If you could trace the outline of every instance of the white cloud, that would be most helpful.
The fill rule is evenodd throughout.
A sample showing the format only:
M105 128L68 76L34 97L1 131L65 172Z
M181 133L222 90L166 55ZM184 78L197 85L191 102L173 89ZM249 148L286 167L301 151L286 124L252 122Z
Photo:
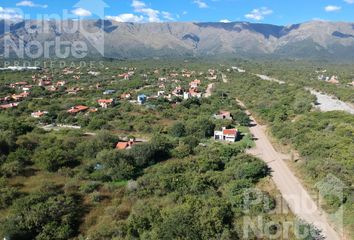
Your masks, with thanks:
M254 9L249 13L244 16L247 17L245 18L254 20L259 21L263 20L265 17L265 16L269 15L273 13L273 10L270 9L266 7L261 7L263 8Z
M162 11L162 15L164 19L171 21L174 21L175 20L173 16L170 12Z
M161 22L161 20L159 17L160 12L157 10L150 8L148 8L144 2L137 0L133 0L131 5L136 13L140 13L144 15L147 19L148 22Z
M223 19L218 22L225 23L231 23L231 21L227 19Z
M354 0L345 0L343 1L349 4L354 4Z
M37 4L31 1L25 0L20 2L19 1L16 5L16 6L29 7L33 7L46 8L49 6L45 4L44 5L40 4Z
M11 20L15 21L23 19L23 15L16 10L14 9L0 7L0 19L8 20L13 21Z
M125 13L127 14L121 14L117 16L107 16L107 19L112 20L119 22L143 22L144 18L143 16L140 16L129 13Z
M146 4L144 2L137 0L133 0L132 3L132 7L136 9L142 8L146 7Z
M316 21L323 22L327 22L329 21L321 18L314 18L311 20Z
M81 17L87 17L92 15L93 14L89 11L85 9L81 8L77 8L77 9L70 11L75 15Z
M209 7L207 3L202 0L194 0L193 3L194 3L200 8L208 8Z
M164 20L170 21L174 21L175 20L173 16L174 15L169 12L165 11L160 11L149 7L145 2L138 0L132 0L131 6L133 9L134 13L124 13L117 16L107 16L107 19L113 20L121 22L161 22Z
M332 12L339 11L342 9L340 8L342 7L333 5L329 5L325 7L325 11L328 12Z

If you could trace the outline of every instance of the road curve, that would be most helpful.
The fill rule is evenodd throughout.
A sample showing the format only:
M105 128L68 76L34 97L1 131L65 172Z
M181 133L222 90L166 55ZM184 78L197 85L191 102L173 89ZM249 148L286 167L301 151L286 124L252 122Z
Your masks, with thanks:
M246 112L251 116L252 124L250 130L256 140L256 147L248 151L248 153L258 157L265 161L272 171L272 178L283 197L294 214L300 218L322 230L323 235L329 240L340 240L345 238L339 235L329 223L325 213L321 210L289 168L284 161L284 158L289 157L276 151L265 133L265 126L259 125L251 115L249 111ZM245 107L243 103L239 101L240 106Z

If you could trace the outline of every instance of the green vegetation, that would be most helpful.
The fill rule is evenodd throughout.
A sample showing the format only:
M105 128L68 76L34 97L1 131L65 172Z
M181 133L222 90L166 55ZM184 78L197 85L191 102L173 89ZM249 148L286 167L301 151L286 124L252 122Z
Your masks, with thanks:
M22 88L12 85L21 80L33 85L29 96L21 100L17 107L0 111L0 237L10 237L14 239L217 239L242 239L244 232L244 216L255 220L258 215L273 222L296 221L291 213L272 212L278 207L277 193L269 177L270 173L265 163L244 153L254 144L249 130L250 118L237 103L236 97L242 99L259 118L270 124L273 134L285 144L290 144L297 148L306 161L297 163L301 169L318 172L308 177L315 181L330 173L335 174L348 184L352 184L352 117L342 113L334 114L310 113L314 98L298 84L284 85L262 81L250 74L229 73L230 84L222 84L221 72L227 67L209 63L173 61L152 61L133 62L106 61L102 66L78 68L74 67L46 69L40 72L0 72L1 85L0 98L22 93ZM199 90L202 94L211 82L215 84L213 96L207 98L191 97L187 99L177 94L169 96L176 88L189 89L189 83L195 79L201 79ZM214 131L224 128L237 128L240 132L237 142L228 144L213 140ZM262 200L245 211L246 193L253 188L261 189ZM349 190L344 199L329 198L330 206L349 204L350 194ZM65 81L64 85L54 89L50 86L38 86L38 81L43 78L50 80L52 85ZM212 116L222 110L230 112L234 119L217 119ZM115 104L103 109L98 103L97 99L115 99ZM139 105L135 100L140 93L150 96L145 104ZM86 110L75 114L67 111L77 105L88 106ZM37 119L30 114L39 111L48 112ZM133 72L128 80L119 76L128 72ZM250 230L250 239L260 238ZM294 232L291 228L289 239L295 239ZM280 230L272 224L271 233ZM304 228L312 227L304 223L299 224ZM317 137L326 143L316 142ZM105 90L115 90L106 95ZM116 143L124 143L120 149ZM335 153L332 146L338 147Z

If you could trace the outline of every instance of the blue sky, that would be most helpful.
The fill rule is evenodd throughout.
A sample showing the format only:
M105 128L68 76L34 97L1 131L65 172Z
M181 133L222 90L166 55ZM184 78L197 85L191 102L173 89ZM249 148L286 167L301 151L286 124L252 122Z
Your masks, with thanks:
M27 0L0 0L0 18L9 19L14 19L21 18L25 14L27 18L35 18L38 16L53 14L60 18L96 18L100 16L118 21L127 22L155 22L178 21L214 22L243 21L258 22L284 25L314 20L345 21L354 22L354 0L298 0L294 1L278 0L105 0L107 7L101 11L103 5L102 0L35 0L31 1Z

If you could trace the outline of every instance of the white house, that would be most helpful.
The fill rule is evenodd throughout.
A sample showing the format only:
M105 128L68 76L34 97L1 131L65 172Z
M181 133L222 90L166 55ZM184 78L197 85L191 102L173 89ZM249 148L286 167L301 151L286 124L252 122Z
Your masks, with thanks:
M192 95L188 92L184 92L183 95L184 100L188 100L191 96Z
M214 131L214 139L217 140L227 142L235 142L237 138L238 134L238 130L236 129L227 129L224 127L223 126L222 131Z

